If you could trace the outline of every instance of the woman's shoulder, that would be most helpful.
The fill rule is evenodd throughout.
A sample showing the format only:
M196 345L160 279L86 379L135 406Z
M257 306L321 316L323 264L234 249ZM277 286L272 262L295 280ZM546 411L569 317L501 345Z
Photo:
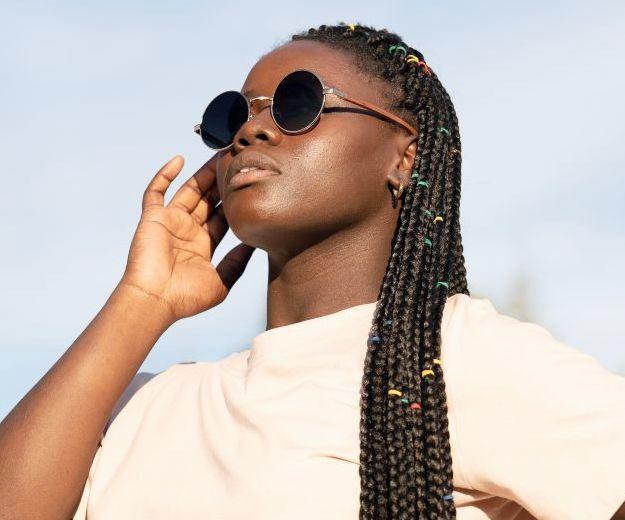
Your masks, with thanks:
M561 342L546 328L540 324L517 318L499 310L488 298L470 296L459 292L448 299L443 316L443 330L450 348L461 349L464 353L477 352L483 350L485 354L498 355L503 354L507 357L512 354L523 355L531 355L537 353L544 354L546 348L560 352L575 350L580 354L584 354L579 349Z
M594 357L577 347L562 341L543 326L516 318L499 311L488 299L457 295L453 303L443 361L443 367L450 412L454 418L455 446L463 461L462 470L469 488L514 500L535 516L542 518L608 518L625 499L625 467L621 463L625 451L625 378L609 370ZM555 482L559 483L558 493L544 493ZM578 493L583 488L589 493Z
M541 328L536 324L529 322L525 322L500 311L492 302L489 298L472 296L464 293L456 293L448 298L445 307L443 315L447 320L449 328L453 327L458 323L463 327L479 325L486 321L499 322L502 324L511 325L518 323L525 323L535 328Z
M230 353L222 358L214 361L188 361L176 362L160 372L141 371L136 374L128 385L115 405L103 431L103 437L111 425L120 414L135 414L157 401L160 406L173 403L185 393L195 392L198 386L204 382L219 376L226 369L240 365L240 361L245 359L246 351Z
M625 379L609 371L593 356L575 345L563 341L542 325L514 317L500 310L487 298L478 298L463 294L457 294L450 298L450 309L447 326L443 329L442 360L446 365L451 385L457 383L462 388L456 388L458 394L488 399L502 398L505 393L509 399L517 398L527 402L531 395L538 400L550 392L562 394L561 389L574 384L584 386L591 381L608 381L620 386Z

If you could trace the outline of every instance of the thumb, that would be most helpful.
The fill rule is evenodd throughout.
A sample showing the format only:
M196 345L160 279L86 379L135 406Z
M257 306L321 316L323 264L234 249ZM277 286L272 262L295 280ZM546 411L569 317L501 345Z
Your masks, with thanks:
M229 251L219 263L216 268L218 274L228 291L229 291L243 273L252 255L256 248L243 243L240 243Z

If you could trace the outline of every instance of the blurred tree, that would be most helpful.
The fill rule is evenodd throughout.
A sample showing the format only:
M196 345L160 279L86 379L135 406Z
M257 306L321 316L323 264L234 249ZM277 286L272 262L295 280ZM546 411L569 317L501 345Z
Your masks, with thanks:
M471 297L476 298L485 298L490 300L498 312L511 316L519 320L536 323L537 318L532 309L531 294L531 278L525 273L518 273L511 283L511 287L505 297L505 300L495 302L492 297L470 288Z
M508 299L507 308L510 315L522 321L534 322L537 318L532 309L530 292L531 286L530 277L525 273L520 273L513 281L512 288Z

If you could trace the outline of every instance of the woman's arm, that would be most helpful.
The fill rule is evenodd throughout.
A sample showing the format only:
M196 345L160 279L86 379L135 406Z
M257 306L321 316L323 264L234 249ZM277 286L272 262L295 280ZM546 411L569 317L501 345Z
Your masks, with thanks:
M0 519L71 518L78 503L105 424L115 405L158 339L173 322L170 312L158 299L132 286L119 283L104 306L83 332L52 367L20 401L0 424Z
M184 161L178 154L164 165L151 180L143 194L141 219L133 237L124 275L100 312L71 346L0 424L0 519L70 518L77 509L102 432L115 405L159 337L178 319L195 315L221 303L244 270L255 248L241 243L230 250L216 267L212 264L213 252L229 228L222 205L215 207L220 198L215 166L217 153L180 187L165 207L164 200L167 190L182 168Z
M610 520L625 520L625 501L615 514Z

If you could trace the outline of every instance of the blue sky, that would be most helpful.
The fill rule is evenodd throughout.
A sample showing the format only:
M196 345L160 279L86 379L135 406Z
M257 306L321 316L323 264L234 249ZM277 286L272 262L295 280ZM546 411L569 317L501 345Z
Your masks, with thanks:
M625 103L622 96L625 89L625 4L621 2L472 2L331 2L323 0L312 3L275 1L261 5L256 2L3 2L3 30L0 36L1 89L0 124L4 183L0 195L0 230L4 245L1 259L0 414L2 418L56 361L99 311L123 272L130 242L140 216L140 201L147 182L164 162L179 152L187 161L169 196L212 155L192 131L208 101L222 90L240 88L250 67L264 53L298 31L324 23L359 22L395 31L421 52L449 91L458 113L463 147L462 230L470 287L506 313L518 278L526 279L532 319L569 344L594 355L611 370L625 374L625 348L621 326L625 313L621 267L625 262ZM257 249L245 273L222 306L175 324L159 341L140 369L157 372L181 360L214 360L247 347L252 337L265 328L266 253ZM216 263L238 240L230 231L214 256Z

